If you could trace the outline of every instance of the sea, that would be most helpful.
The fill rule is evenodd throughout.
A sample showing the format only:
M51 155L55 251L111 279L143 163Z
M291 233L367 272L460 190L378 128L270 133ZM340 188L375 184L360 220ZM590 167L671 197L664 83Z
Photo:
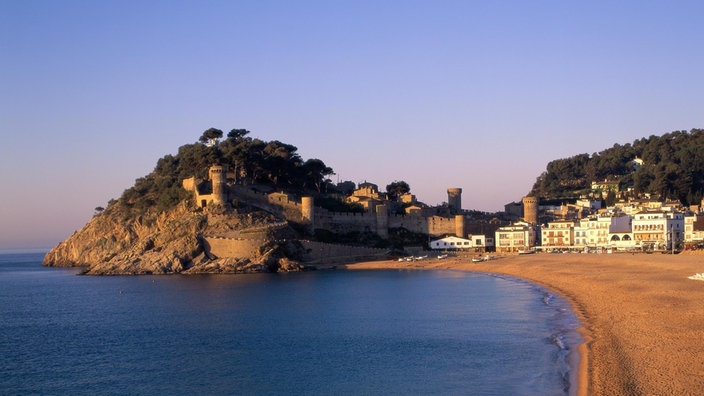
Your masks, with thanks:
M358 271L333 270L280 274L133 276L79 276L79 270L41 267L44 252L0 253L0 395L89 395L97 394L134 395L424 395L569 395L570 373L569 354L581 340L576 330L579 322L566 301L535 285L516 278L447 270L392 270Z

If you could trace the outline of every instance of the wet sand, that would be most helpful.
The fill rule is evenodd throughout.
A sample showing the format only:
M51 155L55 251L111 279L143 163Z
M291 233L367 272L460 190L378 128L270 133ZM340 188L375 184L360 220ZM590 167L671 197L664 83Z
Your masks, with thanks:
M535 254L522 256L497 256L496 260L479 263L471 262L470 256L450 258L442 260L430 259L413 262L381 261L350 264L337 267L349 269L452 269L511 275L531 281L554 291L571 302L584 328L579 329L586 341L580 347L577 387L570 392L582 395L704 395L704 281L690 280L687 276L704 272L704 255L622 254Z

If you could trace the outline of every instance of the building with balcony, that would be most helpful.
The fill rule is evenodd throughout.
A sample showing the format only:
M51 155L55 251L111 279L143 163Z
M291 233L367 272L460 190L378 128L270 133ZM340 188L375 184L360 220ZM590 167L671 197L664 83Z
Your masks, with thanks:
M495 239L496 251L500 253L510 253L532 248L536 246L537 240L536 241L537 234L535 229L531 224L524 222L517 222L510 225L498 228L495 234Z
M541 245L544 247L552 247L556 248L563 247L568 247L574 245L574 235L575 223L572 221L556 221L548 223L541 228Z

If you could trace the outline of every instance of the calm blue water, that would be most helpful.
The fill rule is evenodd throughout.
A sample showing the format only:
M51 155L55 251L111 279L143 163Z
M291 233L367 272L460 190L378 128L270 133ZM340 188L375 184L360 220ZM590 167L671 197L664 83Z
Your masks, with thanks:
M0 394L268 394L345 395L383 394L566 395L565 341L575 340L576 319L564 303L531 284L513 279L451 271L332 271L261 275L98 277L76 276L76 270L41 268L42 254L0 254Z

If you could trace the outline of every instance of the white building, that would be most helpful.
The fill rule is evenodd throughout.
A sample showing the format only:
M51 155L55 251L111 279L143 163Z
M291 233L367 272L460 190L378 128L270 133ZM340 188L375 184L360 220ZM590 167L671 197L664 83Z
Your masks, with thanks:
M684 228L685 226L684 239L686 244L691 245L698 244L704 242L704 215L691 214L684 216Z
M601 216L593 216L586 218L580 220L579 226L575 227L575 245L577 246L594 247L592 248L607 247L609 240L609 230L611 226L611 216L599 215Z
M596 210L601 209L601 205L602 201L601 200L597 200L584 198L585 199L578 199L575 204L577 206L588 209L592 210Z
M633 248L635 244L631 228L631 217L621 213L607 213L597 216L593 216L586 218L580 220L579 224L574 227L574 246L594 248L598 249L615 247L622 249Z
M618 249L619 250L628 250L635 249L638 245L634 237L632 230L632 218L627 215L622 214L618 215L611 216L611 223L609 228L608 241L609 247Z
M437 250L456 250L471 249L484 251L487 245L486 237L483 235L469 235L468 239L451 236L432 241L429 244L430 249Z
M517 252L520 250L531 248L536 245L536 231L529 223L523 222L518 222L507 226L498 228L495 235L496 252Z
M488 238L487 239L485 235L472 235L470 234L466 237L471 241L472 241L474 249L475 248L485 248L489 246L493 246L493 240L492 238Z
M674 240L676 244L680 243L684 240L685 234L685 226L684 215L681 213L667 213L660 211L642 211L633 215L632 229L635 241L645 249L663 250L672 248L671 242Z

